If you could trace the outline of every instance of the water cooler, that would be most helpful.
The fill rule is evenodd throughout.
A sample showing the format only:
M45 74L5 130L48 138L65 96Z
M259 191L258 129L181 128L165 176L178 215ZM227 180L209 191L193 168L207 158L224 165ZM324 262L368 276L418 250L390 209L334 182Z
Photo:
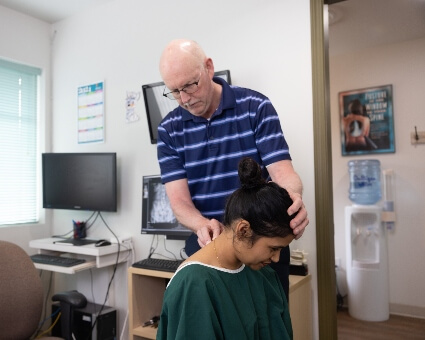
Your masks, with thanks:
M354 318L367 321L383 321L389 319L389 284L386 225L381 220L382 208L376 204L381 198L380 165L379 160L356 160L348 162L350 178L349 198L354 204L345 208L346 239L347 262L346 264L349 314Z

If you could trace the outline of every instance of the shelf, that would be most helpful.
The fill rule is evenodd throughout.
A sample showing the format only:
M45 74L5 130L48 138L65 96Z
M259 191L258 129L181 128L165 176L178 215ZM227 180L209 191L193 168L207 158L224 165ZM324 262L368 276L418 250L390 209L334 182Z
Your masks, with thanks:
M35 263L34 264L37 269L58 272L68 274L74 274L81 271L92 268L96 267L96 261L92 260L94 261L88 261L84 263L74 266L70 267L66 267L54 265L49 265L45 264Z
M311 275L309 274L305 276L294 275L290 275L289 278L289 293L291 293L295 291L302 286L311 281Z
M140 326L133 329L133 335L148 339L156 339L157 332L157 328L150 326L144 327Z
M148 276L160 278L171 279L174 274L173 272L169 272L153 270L138 268L134 267L130 267L128 270L129 273L134 274Z
M92 268L101 268L114 265L117 263L118 248L120 252L118 259L118 263L125 262L127 259L131 248L125 244L121 244L119 248L117 244L112 244L108 246L98 247L93 244L79 246L75 246L71 244L57 243L58 238L47 238L43 239L33 240L29 242L29 246L38 250L38 253L45 254L61 255L62 254L70 254L74 257L82 258L86 260L86 262L72 267L65 267L35 263L35 267L42 270L46 270L68 274L74 274L78 272Z

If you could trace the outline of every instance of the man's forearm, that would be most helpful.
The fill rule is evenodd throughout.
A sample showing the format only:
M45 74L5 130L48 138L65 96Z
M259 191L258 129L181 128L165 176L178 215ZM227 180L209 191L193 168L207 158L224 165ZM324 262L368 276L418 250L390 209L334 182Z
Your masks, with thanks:
M272 180L291 193L296 193L302 196L303 192L303 185L301 180L299 176L292 167L292 163L288 160L289 161L281 161L273 164L268 167L268 170L272 179Z

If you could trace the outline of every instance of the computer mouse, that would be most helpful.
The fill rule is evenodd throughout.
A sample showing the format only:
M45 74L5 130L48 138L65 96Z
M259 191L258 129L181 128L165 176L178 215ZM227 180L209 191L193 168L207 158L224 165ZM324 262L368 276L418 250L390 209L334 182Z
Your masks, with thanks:
M102 239L100 240L95 243L95 247L99 247L111 245L111 242L104 239Z

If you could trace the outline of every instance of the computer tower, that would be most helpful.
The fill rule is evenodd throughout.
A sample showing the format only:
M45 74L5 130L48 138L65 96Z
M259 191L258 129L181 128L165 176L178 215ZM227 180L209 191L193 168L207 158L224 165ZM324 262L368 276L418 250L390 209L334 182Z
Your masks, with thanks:
M112 340L116 339L116 311L113 307L105 306L99 316L98 314L101 309L101 305L88 302L85 308L79 308L74 310L72 331L76 339L93 340ZM62 336L60 319L52 329L52 336L62 337ZM56 312L59 307L59 303L54 303L52 306L52 315ZM93 325L97 316L97 321L95 326L93 329Z

